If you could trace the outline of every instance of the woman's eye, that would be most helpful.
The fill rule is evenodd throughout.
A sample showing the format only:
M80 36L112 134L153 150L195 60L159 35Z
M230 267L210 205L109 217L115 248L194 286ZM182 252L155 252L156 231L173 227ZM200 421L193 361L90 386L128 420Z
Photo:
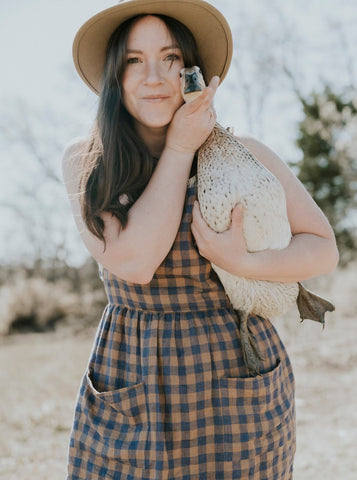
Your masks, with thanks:
M130 57L132 58L128 58L127 61L128 64L132 64L139 63L139 58L135 57Z
M170 54L166 56L166 60L170 61L172 62L180 59L179 55L175 54Z

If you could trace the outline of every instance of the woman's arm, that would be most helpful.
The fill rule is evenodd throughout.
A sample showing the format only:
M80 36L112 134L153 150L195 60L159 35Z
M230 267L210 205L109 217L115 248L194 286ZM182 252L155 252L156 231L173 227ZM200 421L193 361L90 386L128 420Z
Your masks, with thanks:
M338 254L334 234L325 216L313 200L304 187L280 158L265 145L251 138L239 139L262 164L274 174L284 187L287 205L287 211L292 233L292 240L287 248L280 250L267 250L251 253L247 251L242 228L244 209L239 205L232 211L232 227L225 232L218 234L211 230L201 216L197 203L194 208L192 230L201 254L215 264L233 274L247 278L283 282L292 282L305 280L315 276L333 271L338 263Z
M106 212L102 214L105 226L106 249L103 242L89 232L81 216L80 206L78 198L78 189L80 174L79 164L81 151L81 144L72 145L66 150L63 161L63 173L77 227L88 250L97 261L114 274L127 281L144 284L149 282L156 270L168 253L174 241L180 224L190 170L195 152L208 136L215 124L206 122L209 117L208 110L211 106L218 82L214 81L201 96L191 103L183 105L176 113L167 132L166 144L153 175L143 193L129 210L127 226L123 230L117 218Z
M76 224L84 244L96 261L113 273L121 278L134 283L144 284L149 282L155 270L160 264L174 241L182 213L182 209L191 162L190 155L181 155L164 151L152 178L144 192L129 210L127 227L122 229L120 223L116 217L105 211L101 215L105 225L104 234L107 246L104 250L104 243L88 230L82 218L78 194L78 189L80 174L80 169L75 167L80 155L80 145L76 144L66 150L63 160L63 174Z

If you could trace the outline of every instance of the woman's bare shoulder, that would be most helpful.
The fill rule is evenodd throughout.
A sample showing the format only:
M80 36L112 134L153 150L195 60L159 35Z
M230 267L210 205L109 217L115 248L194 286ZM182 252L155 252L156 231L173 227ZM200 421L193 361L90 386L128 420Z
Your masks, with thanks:
M63 153L62 160L62 172L64 181L68 190L71 191L74 189L78 188L78 184L81 173L82 160L87 148L88 144L88 138L82 137L77 137L69 142L66 146Z
M69 168L73 164L78 164L78 161L85 152L88 145L88 138L82 137L78 137L71 140L66 146L64 150L62 160L62 164L64 168Z
M290 170L287 165L280 156L269 147L265 144L252 136L247 135L235 136L250 152L257 160L269 170L276 175L283 174L292 174Z
M262 144L254 136L246 134L234 134L234 135L244 146Z
M272 155L276 155L268 146L263 143L253 136L247 135L239 135L235 137L254 155L260 160L260 158L258 157L264 156L268 154Z

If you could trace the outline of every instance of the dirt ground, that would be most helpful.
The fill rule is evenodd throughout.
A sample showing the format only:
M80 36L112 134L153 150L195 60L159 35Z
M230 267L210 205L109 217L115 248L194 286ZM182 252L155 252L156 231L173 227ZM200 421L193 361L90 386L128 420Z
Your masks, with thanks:
M292 311L286 316L274 322L286 345L292 361L296 377L297 431L298 444L295 465L295 480L357 480L357 474L357 324L355 320L357 309L357 283L354 267L319 285L336 305L336 312L327 315L327 326L323 332L319 325L309 321L300 324L296 311ZM90 328L76 332L71 328L61 328L54 333L17 335L0 339L0 480L65 480L67 446L77 391L90 351L95 329Z

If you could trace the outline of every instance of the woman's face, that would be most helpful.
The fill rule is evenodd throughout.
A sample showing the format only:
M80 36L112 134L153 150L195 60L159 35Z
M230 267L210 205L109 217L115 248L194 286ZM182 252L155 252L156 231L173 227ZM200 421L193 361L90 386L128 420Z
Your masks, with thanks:
M159 18L152 16L146 16L135 23L128 36L126 66L122 83L124 105L134 119L138 132L161 129L170 123L176 110L182 105L183 101L180 89L180 81L179 76L180 70L183 66L182 52L172 37L164 22Z

